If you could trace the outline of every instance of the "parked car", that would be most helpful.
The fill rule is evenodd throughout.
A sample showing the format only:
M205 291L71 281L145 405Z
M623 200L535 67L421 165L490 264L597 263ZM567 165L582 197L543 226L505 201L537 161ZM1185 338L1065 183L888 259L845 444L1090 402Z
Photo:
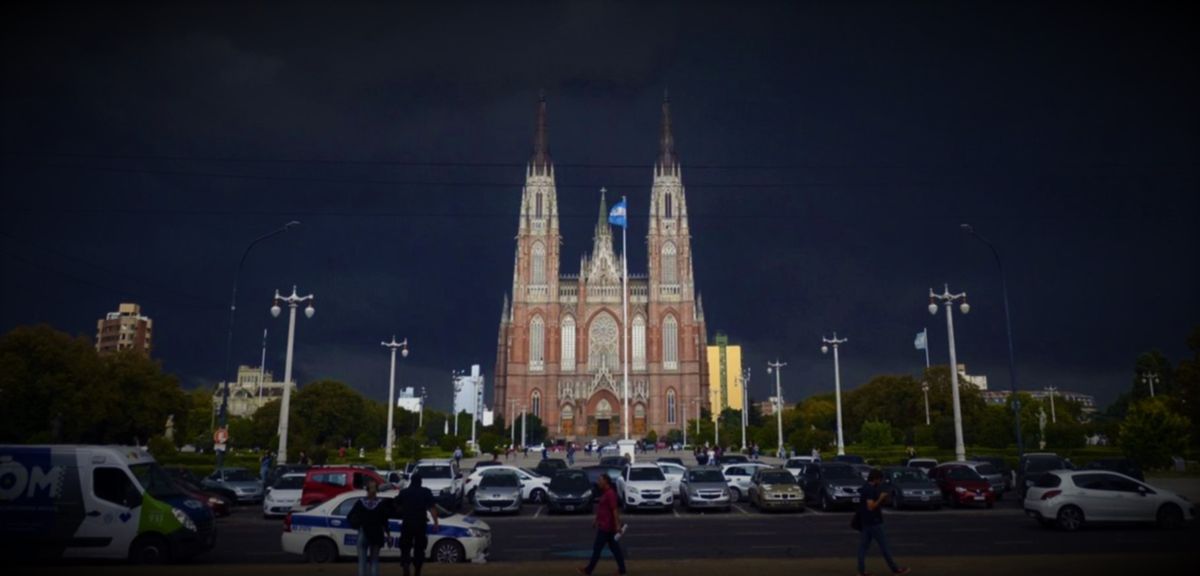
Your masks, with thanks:
M608 443L599 447L599 452L601 455L610 454L615 454L619 453L619 446L615 443Z
M954 464L966 466L973 469L977 473L989 482L992 491L996 500L1002 499L1006 484L1004 474L994 466L987 462L975 461L953 461L945 464Z
M651 508L668 509L672 507L674 500L669 483L662 471L657 465L650 463L639 463L628 466L623 472L618 482L618 493L625 509Z
M722 466L730 464L742 464L751 462L746 455L738 454L723 454L717 459L717 463Z
M845 507L852 507L860 502L859 490L864 483L861 475L846 463L832 462L805 465L803 475L799 481L808 502L815 502L821 510L827 511Z
M487 467L503 465L503 462L498 460L481 460L476 462L473 468L472 467L472 472L475 472Z
M1055 470L1071 470L1070 462L1054 453L1027 453L1020 458L1016 472L1016 481L1019 498L1024 500L1028 489L1045 473Z
M1006 460L1000 456L975 455L968 458L969 460L989 463L998 470L1005 480L1005 492L1012 491L1016 484L1015 477L1015 473Z
M719 509L729 512L733 501L727 481L720 468L707 466L688 469L681 481L680 488L680 497L686 510L707 509Z
M754 473L760 468L766 468L771 466L763 463L745 463L743 464L735 464L723 465L721 469L731 493L731 497L734 502L739 502L748 495L751 482Z
M452 510L457 510L462 506L464 499L464 485L463 476L454 460L448 459L423 459L418 461L413 471L414 476L418 474L422 477L422 486L429 489L442 507Z
M760 510L786 510L801 511L805 508L803 490L792 473L783 468L759 468L754 475L749 490L750 504Z
M265 486L272 486L278 478L285 474L296 473L306 473L311 466L307 465L291 464L276 465L270 470L266 479Z
M962 464L947 464L943 463L930 471L930 476L938 485L943 498L953 507L975 504L982 504L988 508L992 508L995 501L995 495L990 482L978 473L972 467Z
M1171 492L1150 486L1120 473L1098 470L1071 471L1067 470L1055 470L1044 474L1028 489L1023 506L1026 514L1046 527L1056 527L1065 531L1079 530L1084 524L1118 522L1153 522L1164 528L1180 528L1197 517L1196 505Z
M623 456L602 456L599 460L598 464L602 466L619 468L623 468L629 464L629 460Z
M1115 472L1119 473L1144 483L1144 474L1138 465L1131 460L1124 458L1106 458L1093 461L1082 467L1086 470L1101 470Z
M600 475L608 475L611 486L615 489L623 473L623 468L599 465L588 466L581 469L588 477L588 479L592 486L592 494L593 501L597 500L600 496L600 492L597 487Z
M522 487L522 497L524 501L538 503L545 501L547 495L547 491L551 478L537 474L533 470L507 465L498 465L484 468L473 472L465 478L463 484L468 500L473 499L474 493L483 477L496 472L510 472L516 474Z
M848 465L850 466L861 476L862 480L866 481L870 472L875 467L865 464L849 463Z
M906 461L905 466L920 469L927 474L931 470L939 464L938 460L931 458L912 458Z
M472 494L471 500L475 513L508 513L519 514L522 503L522 481L515 471L504 469L500 467L494 467L483 471L480 479Z
M799 478L803 471L805 465L807 465L819 462L819 460L807 456L805 457L796 457L790 458L784 463L784 468L790 472L795 476Z
M684 465L660 461L655 463L663 472L671 486L672 494L679 498L680 495L680 485L683 477L687 470Z
M289 473L278 478L273 485L267 488L263 503L263 518L283 517L294 508L300 502L307 473Z
M256 475L243 468L219 468L202 481L202 487L208 489L222 489L232 492L237 503L259 503L263 498L263 487L261 479Z
M362 468L346 466L330 466L328 467L315 467L308 469L302 489L300 505L303 509L325 501L336 495L353 490L364 490L368 482L372 481L382 488L386 488L386 481L376 472Z
M838 462L854 464L865 464L867 463L864 457L857 455L844 454L842 455L838 455L833 458L833 462Z
M656 459L656 462L661 463L669 463L676 464L681 466L685 466L683 462L682 458L674 457L661 457Z
M339 494L309 510L290 513L285 517L282 538L282 546L285 553L301 555L309 562L326 563L357 556L357 531L349 526L345 518L356 502L366 495L365 491L356 490ZM427 531L428 541L425 554L430 560L449 563L484 560L491 543L491 531L488 524L472 516L463 516L439 509L439 527L435 531L431 522ZM399 547L390 543L381 549L380 556L386 558L398 558L400 552ZM400 533L402 522L393 518L389 523L389 530L394 536Z
M548 479L552 478L557 471L568 468L566 460L558 458L547 458L539 461L533 470L535 473Z
M559 471L551 478L547 488L547 509L549 513L562 512L575 512L592 513L593 487L588 474L582 470L565 469Z
M904 466L906 467L890 467L882 469L883 477L881 490L889 494L888 504L897 509L909 507L919 507L936 509L941 507L943 500L939 486L926 472L919 468Z
M546 449L546 445L543 443L539 443L527 446L527 449L532 452L540 452Z
M204 502L215 517L225 517L230 515L233 503L237 498L230 492L219 492L202 488L200 479L187 469L182 467L162 468L172 479L180 490L192 498Z

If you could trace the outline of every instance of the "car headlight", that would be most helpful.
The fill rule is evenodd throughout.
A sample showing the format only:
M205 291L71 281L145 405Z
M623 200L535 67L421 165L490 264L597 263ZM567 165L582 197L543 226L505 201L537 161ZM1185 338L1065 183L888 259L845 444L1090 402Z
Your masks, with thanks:
M638 495L640 495L640 491L638 488L631 486L627 486L626 491L631 494Z
M186 529L193 532L197 531L197 527L193 520L186 514L182 511L176 508L172 508L173 515L183 526Z
M591 499L593 496L591 490L587 490L582 494L581 498L586 499Z
M959 487L955 487L955 492L960 494L963 493L967 492L967 491L964 487L958 486Z
M476 528L469 528L468 531L470 536L474 538L481 538L485 537L489 531Z
M219 498L214 496L210 496L207 501L210 506L216 506L222 504L223 500Z

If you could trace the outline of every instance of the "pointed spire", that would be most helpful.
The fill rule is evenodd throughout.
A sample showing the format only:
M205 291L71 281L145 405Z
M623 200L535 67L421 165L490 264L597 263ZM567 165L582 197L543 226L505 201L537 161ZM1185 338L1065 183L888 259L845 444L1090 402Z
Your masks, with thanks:
M658 161L659 166L663 168L672 168L679 162L676 154L671 126L670 111L669 93L664 89L660 139L660 151Z
M543 90L539 92L539 101L537 107L533 151L530 162L531 168L535 170L544 171L548 170L552 162L548 149L547 118L545 92Z
M501 324L508 322L510 319L510 307L509 296L505 292L502 307Z
M608 209L606 201L606 188L602 187L601 190L601 196L599 210L599 216L596 231L597 237L611 233L607 218L608 213Z

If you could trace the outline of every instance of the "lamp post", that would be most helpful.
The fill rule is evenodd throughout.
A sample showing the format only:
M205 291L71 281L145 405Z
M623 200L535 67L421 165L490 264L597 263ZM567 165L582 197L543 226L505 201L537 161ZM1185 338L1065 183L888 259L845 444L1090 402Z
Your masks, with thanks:
M527 445L526 422L526 413L527 407L525 404L521 404L521 425L522 431L521 437L522 443L521 445L523 449Z
M742 440L742 449L745 453L748 448L746 433L748 422L748 394L747 390L750 379L750 372L749 368L745 368L741 376L742 392L742 408L741 412L742 420L741 424Z
M386 462L390 465L393 460L394 422L394 410L396 402L395 393L396 352L399 350L403 359L407 357L409 352L407 339L397 343L394 334L390 342L381 342L382 346L389 349L391 357L388 399L388 407L386 439Z
M966 293L951 294L946 284L943 294L935 294L931 288L929 294L930 301L928 309L932 316L938 313L938 302L944 303L946 310L951 378L951 384L955 425L955 441L956 459L960 461L965 460L965 449L963 437L955 343L952 308L953 304L957 301L961 301L960 309L963 314L969 313L970 307L966 300Z
M775 410L777 418L777 451L782 458L783 448L782 419L783 400L781 390L780 372L782 367L786 366L787 362L780 362L778 359L774 362L768 362L768 374L774 372L776 379L776 405Z
M454 436L457 438L459 434L459 428L458 397L462 387L461 378L465 372L461 370L452 370L452 387L453 391L452 406L452 411L454 422Z
M516 447L515 441L516 439L515 433L516 429L516 421L514 417L510 422L510 447L511 445L515 451ZM509 415L515 414L517 410L518 400L510 399L508 402L511 408Z
M828 353L830 346L832 346L835 365L835 393L837 417L837 449L838 455L844 455L844 442L842 418L842 412L840 392L840 371L839 348L840 344L847 342L846 338L839 339L834 331L833 339L829 339L822 337L823 344L821 350L823 354Z
M931 425L929 402L929 385L927 382L923 382L921 387L923 392L924 397L924 401L926 421L927 426Z
M477 442L476 423L481 417L484 396L482 375L478 376L473 376L476 395L474 408L472 417L471 440L471 446L478 448Z
M1020 399L1017 393L1017 382L1010 310L1006 278L1001 258L997 248L989 241L982 236L969 224L961 224L961 228L983 243L991 250L1001 277L1002 291L1009 357L1010 379L1010 393L1013 400L1015 436L1017 447L1018 458L1023 454L1023 444L1021 426L1021 416Z
M1056 417L1054 401L1054 397L1055 393L1058 389L1057 387L1051 386L1044 389L1048 392L1050 401L1051 413L1051 417L1052 423L1056 423Z
M423 429L423 416L424 408L426 403L427 395L426 389L423 385L421 388L421 402L419 403L418 420L418 429Z
M279 440L277 459L277 464L285 464L287 457L288 421L290 405L296 312L299 305L306 302L305 313L306 318L312 318L315 312L313 295L299 296L294 285L291 296L283 297L276 289L273 306L269 309L273 317L278 317L282 310L281 305L286 303L289 308L289 324L284 378L278 430Z
M1155 384L1159 382L1159 375L1154 372L1149 372L1142 374L1141 379L1143 383L1148 385L1150 397L1155 398L1155 390L1154 388Z
M231 372L231 359L235 328L237 293L240 276L249 253L254 246L263 241L286 232L295 226L299 225L300 221L290 221L281 227L259 237L250 242L243 251L234 277L230 307L230 316L224 362L221 372L227 375ZM229 381L227 378L222 386L222 398L219 411L219 424L222 429L227 426L229 392ZM217 450L217 468L223 467L224 450Z

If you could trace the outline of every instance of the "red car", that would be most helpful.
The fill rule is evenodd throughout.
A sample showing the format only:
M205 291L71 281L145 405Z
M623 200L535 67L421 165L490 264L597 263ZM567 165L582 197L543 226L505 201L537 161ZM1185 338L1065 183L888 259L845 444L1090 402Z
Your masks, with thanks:
M369 481L374 481L381 491L391 487L379 474L370 469L345 466L311 467L307 472L302 491L300 505L305 508L324 502L337 495L348 491L364 489Z
M983 477L971 468L963 465L948 464L936 466L929 472L929 476L937 483L945 501L956 507L965 505L982 504L989 508L993 507L995 500L995 494L988 480Z

